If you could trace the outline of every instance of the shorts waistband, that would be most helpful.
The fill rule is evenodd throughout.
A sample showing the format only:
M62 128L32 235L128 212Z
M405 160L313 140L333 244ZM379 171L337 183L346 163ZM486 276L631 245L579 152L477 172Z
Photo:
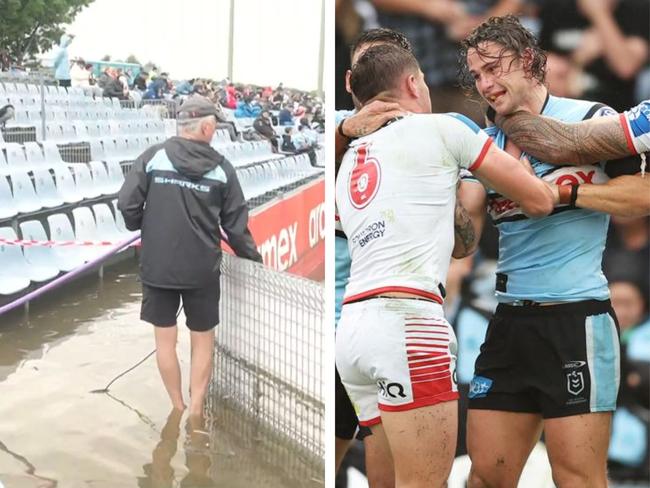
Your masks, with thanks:
M414 300L426 302L434 303L438 304L438 302L432 299L421 297L409 297L403 296L403 297L380 295L372 295L374 296L369 296L356 299L346 302L346 304L358 303L361 302L373 299L381 299L404 300Z
M576 302L570 302L545 306L540 306L540 304L535 302L525 303L521 305L498 304L495 314L505 316L519 316L546 315L565 314L580 313L587 316L607 313L612 310L610 299L606 300L588 300Z

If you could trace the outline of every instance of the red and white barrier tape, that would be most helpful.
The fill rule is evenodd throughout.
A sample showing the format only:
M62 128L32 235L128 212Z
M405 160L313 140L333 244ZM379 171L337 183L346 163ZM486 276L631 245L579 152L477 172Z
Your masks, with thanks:
M62 241L40 240L23 240L17 239L13 240L0 238L0 245L10 245L26 247L59 247L82 246L117 246L122 241L82 241L72 240ZM140 241L138 240L130 245L132 246L139 245Z

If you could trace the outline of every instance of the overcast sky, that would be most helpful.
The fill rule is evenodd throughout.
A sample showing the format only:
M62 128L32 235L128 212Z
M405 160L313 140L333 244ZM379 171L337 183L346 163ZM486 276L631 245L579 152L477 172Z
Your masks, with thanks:
M169 0L96 0L78 15L67 31L77 35L69 49L70 57L82 57L87 60L98 60L107 54L113 59L124 59L131 53L142 63L152 61L159 65L175 79L199 77L223 78L227 77L228 45L229 0L185 0L181 2ZM235 0L234 81L274 86L281 82L288 86L309 90L318 88L318 61L321 21L321 0Z

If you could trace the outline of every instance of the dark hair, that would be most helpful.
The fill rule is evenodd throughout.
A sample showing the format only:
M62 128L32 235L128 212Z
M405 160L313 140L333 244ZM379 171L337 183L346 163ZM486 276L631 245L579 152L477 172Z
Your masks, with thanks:
M401 75L408 70L416 72L420 69L417 61L410 52L398 46L389 44L380 44L367 49L353 67L350 79L351 91L362 104L383 92L395 88Z
M509 54L515 54L511 62L522 59L527 50L532 56L532 61L529 66L525 67L527 73L541 83L545 82L547 56L539 46L537 40L531 32L524 27L516 16L510 14L502 17L492 17L478 26L461 42L460 57L460 83L463 88L471 90L475 88L475 84L467 63L467 54L470 49L474 49L482 56L486 55L479 47L480 43L493 42L502 46L497 59Z
M352 58L354 54L362 45L380 43L390 44L398 46L409 52L412 52L411 44L407 38L402 34L396 31L386 28L377 28L375 29L371 29L361 33L354 43L350 46L350 57Z

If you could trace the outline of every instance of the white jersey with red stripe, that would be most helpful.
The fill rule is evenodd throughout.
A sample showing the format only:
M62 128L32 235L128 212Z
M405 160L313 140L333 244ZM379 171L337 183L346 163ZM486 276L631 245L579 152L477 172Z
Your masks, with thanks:
M458 178L461 168L476 169L481 163L492 140L477 125L462 115L451 114L412 114L396 121L369 135L352 142L342 162L336 185L336 201L342 227L347 237L352 261L351 272L344 303L391 291L404 291L442 302L440 288L444 285L454 244L454 211Z
M631 152L638 154L650 152L650 100L645 100L635 107L620 115L621 123L625 131L626 138L628 142L628 146Z

